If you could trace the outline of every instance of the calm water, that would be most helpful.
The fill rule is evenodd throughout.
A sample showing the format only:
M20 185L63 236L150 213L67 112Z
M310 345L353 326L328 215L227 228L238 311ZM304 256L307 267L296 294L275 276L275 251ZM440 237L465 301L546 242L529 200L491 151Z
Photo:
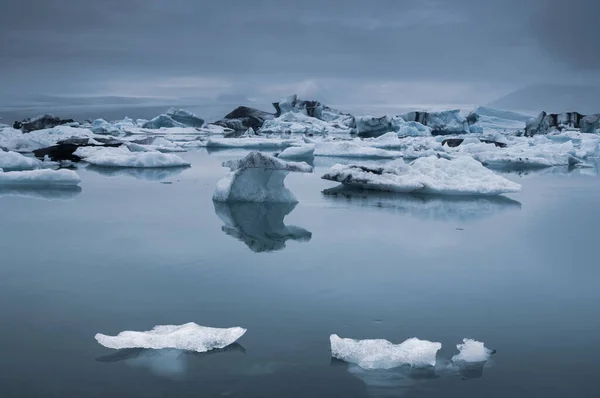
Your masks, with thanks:
M523 184L523 193L496 200L445 200L437 198L321 192L335 185L318 178L332 161L318 160L315 175L290 175L286 181L300 202L297 206L214 206L210 197L216 182L226 172L219 164L243 152L183 153L194 165L190 169L170 171L80 169L81 191L0 191L0 397L561 397L600 397L600 281L598 230L600 223L600 179L594 175L551 173L507 176ZM192 321L205 326L249 328L247 334L231 349L202 355L175 351L108 350L94 340L95 333L115 334L124 330L147 330L158 324L180 324ZM443 343L436 369L421 371L398 370L367 372L330 359L329 334L358 338L384 338L397 343L414 336ZM483 368L455 370L446 365L464 337L473 337L498 351Z

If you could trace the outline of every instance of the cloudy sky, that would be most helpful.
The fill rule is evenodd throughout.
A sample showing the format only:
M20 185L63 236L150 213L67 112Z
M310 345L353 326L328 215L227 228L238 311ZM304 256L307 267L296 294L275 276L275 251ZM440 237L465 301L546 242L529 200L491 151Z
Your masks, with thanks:
M598 85L600 81L600 23L600 1L594 0L311 0L295 1L279 0L4 0L0 17L0 96L19 94L153 96L215 98L222 94L262 99L277 99L292 92L333 102L466 103L486 102L527 85L551 83Z

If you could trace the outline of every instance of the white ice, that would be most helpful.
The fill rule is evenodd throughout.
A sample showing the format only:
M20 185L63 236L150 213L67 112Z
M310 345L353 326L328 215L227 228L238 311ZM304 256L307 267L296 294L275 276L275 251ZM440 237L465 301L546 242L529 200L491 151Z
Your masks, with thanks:
M300 146L289 147L282 151L278 156L278 158L283 159L312 159L314 155L315 149L315 144L308 144Z
M190 166L189 162L184 160L177 155L158 152L132 152L126 147L122 146L117 148L95 147L83 147L78 149L75 154L83 158L87 162L96 166L111 167L155 168L172 167L179 167Z
M335 142L317 142L314 154L315 156L328 157L360 158L367 159L393 159L401 156L401 153L388 151L363 145L349 141L339 141Z
M223 163L223 167L229 167L231 171L222 179L218 183L212 199L218 202L259 202L282 203L297 203L296 197L284 186L284 180L289 172L312 172L312 167L305 163L287 162L260 152L252 152L245 157L239 160L228 161Z
M209 148L236 148L259 149L272 149L285 148L299 143L302 141L274 138L262 138L258 137L254 138L250 137L238 138L218 138L209 138L206 142L205 146Z
M265 121L258 134L296 134L319 135L350 133L351 129L336 122L330 122L311 117L303 113L290 111L282 114L280 117Z
M457 349L459 350L459 354L457 354L452 357L452 361L456 363L461 362L474 363L487 361L490 357L492 355L493 351L485 347L484 343L471 339L463 339L463 343L457 345Z
M18 152L31 152L37 149L48 147L54 145L59 141L73 137L84 138L88 138L99 137L89 130L82 128L77 128L66 126L58 126L53 128L33 131L29 133L23 133L19 130L11 128L5 128L0 131L0 146L4 147L10 150Z
M442 344L438 342L432 342L415 338L409 339L400 344L394 344L386 340L380 339L355 340L353 339L342 338L334 334L330 336L331 350L332 357L342 360L346 362L356 364L365 369L389 369L407 365L414 367L424 367L435 366L437 352L441 349Z
M35 158L25 156L19 153L10 151L6 152L0 150L0 168L13 171L34 170L42 167L42 162Z
M227 329L206 327L198 325L194 322L181 325L163 325L155 326L152 330L143 332L131 331L125 331L120 333L116 336L109 336L99 333L94 336L96 340L105 347L113 349L140 348L153 349L162 349L171 348L189 351L202 352L223 348L232 344L245 334L246 330L240 327L226 328Z
M71 170L64 169L58 170L52 170L48 169L24 171L17 171L1 172L0 168L0 186L74 186L79 184L81 180L77 173Z
M339 182L345 185L372 190L408 193L409 192L429 194L474 196L479 195L498 195L504 193L520 192L521 186L501 176L486 168L479 162L469 157L461 157L449 160L432 156L418 159L409 164L397 164L386 167L368 167L357 165L334 165L322 178L328 180Z

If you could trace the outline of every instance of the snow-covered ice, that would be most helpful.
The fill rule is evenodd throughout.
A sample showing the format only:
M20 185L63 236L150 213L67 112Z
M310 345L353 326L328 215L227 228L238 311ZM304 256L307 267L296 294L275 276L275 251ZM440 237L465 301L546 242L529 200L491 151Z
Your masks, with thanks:
M413 367L422 367L435 366L437 352L441 349L442 344L438 342L432 342L415 338L409 339L400 344L394 344L389 341L381 339L377 339L357 340L345 338L341 338L334 334L330 336L331 350L332 357L342 360L346 362L356 364L365 369L389 369L406 365Z
M303 162L287 162L266 154L254 151L241 159L224 162L222 167L228 167L231 171L222 179L218 182L213 197L213 201L224 202L261 202L284 203L297 203L296 197L284 186L284 180L289 172L302 172L309 173L314 170L311 166Z
M67 169L55 170L46 169L25 171L15 171L3 172L0 168L0 186L72 186L77 185L82 181L76 172Z
M450 195L498 195L504 193L520 192L521 186L493 172L474 159L465 156L450 160L434 157L420 158L409 164L397 164L385 167L369 167L357 165L335 165L321 178L365 189L406 193L410 192L431 194Z
M313 144L305 144L305 145L289 147L282 151L277 157L281 159L311 159L314 157L315 145Z
M13 171L34 170L42 167L42 162L35 158L25 156L19 153L10 151L6 152L0 150L0 168L9 171Z
M459 350L459 354L457 354L452 357L452 361L456 363L459 362L465 362L469 363L484 362L488 360L494 351L486 347L485 347L484 343L471 339L463 339L463 343L457 345L457 349Z
M351 132L350 128L318 119L299 112L287 112L276 118L265 121L258 133L265 135L268 134L301 134L310 135L347 134Z
M109 336L99 333L94 336L96 340L105 347L113 349L138 348L157 349L173 348L188 351L203 352L223 348L232 344L245 334L246 330L240 327L226 328L216 328L200 326L192 322L181 325L163 325L155 326L152 330L140 332L136 331L125 331L120 333L116 336Z
M350 141L331 141L329 142L317 142L314 154L315 156L326 157L339 157L350 158L373 159L393 159L401 156L402 154L398 152L394 152L363 145Z
M84 147L78 149L75 154L81 157L87 162L96 166L109 167L155 168L191 166L189 162L174 154L167 154L159 152L132 152L126 147L111 148L99 147Z

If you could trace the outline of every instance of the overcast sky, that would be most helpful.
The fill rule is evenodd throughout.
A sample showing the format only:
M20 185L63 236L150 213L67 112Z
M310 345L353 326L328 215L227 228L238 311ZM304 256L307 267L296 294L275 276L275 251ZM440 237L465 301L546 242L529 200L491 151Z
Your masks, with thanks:
M0 19L0 95L24 94L213 97L224 94L273 99L295 92L303 96L336 102L461 103L484 102L530 84L555 82L598 85L600 81L600 0L328 0L214 0L3 0Z

